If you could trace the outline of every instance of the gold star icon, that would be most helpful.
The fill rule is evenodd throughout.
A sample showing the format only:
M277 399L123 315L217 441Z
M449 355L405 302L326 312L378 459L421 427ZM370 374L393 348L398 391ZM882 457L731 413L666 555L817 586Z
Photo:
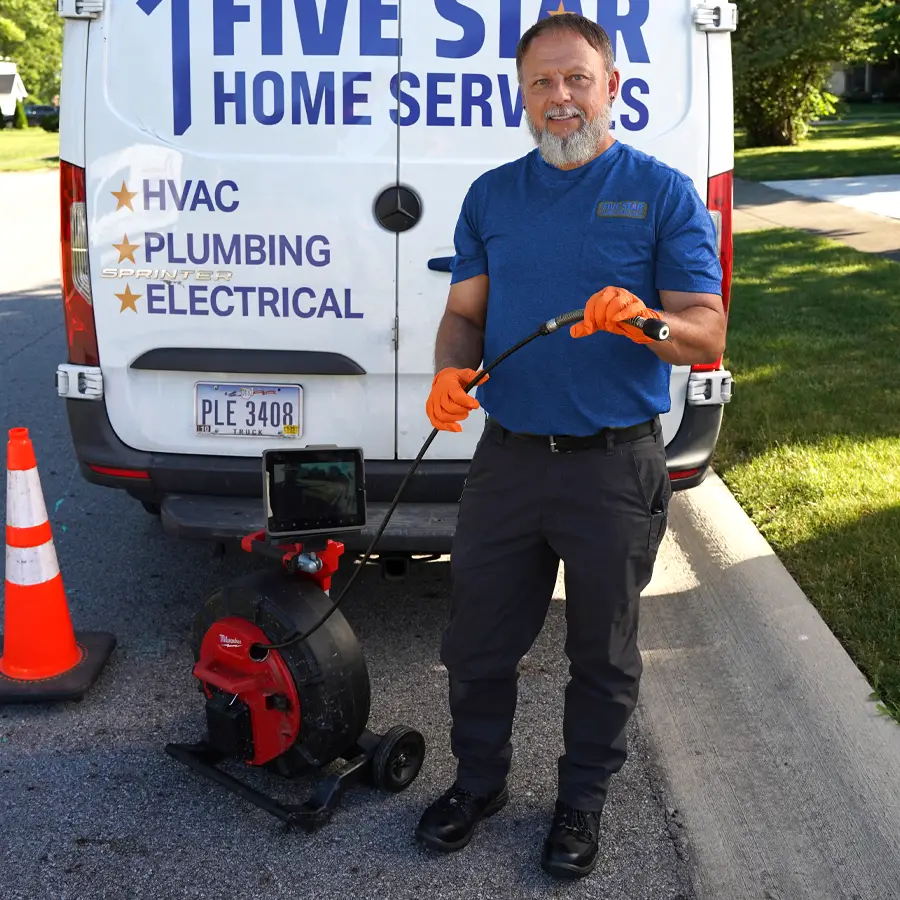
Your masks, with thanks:
M133 311L137 313L137 311L135 303L142 295L132 293L128 284L126 284L125 292L114 295L120 300L122 305L120 311L120 313L130 308Z
M134 256L134 251L140 246L137 244L130 244L127 235L123 235L123 242L119 244L113 244L112 246L119 251L119 256L118 263L120 263L127 259L134 264L136 263Z
M117 204L116 211L117 211L126 205L131 211L135 211L132 205L132 198L137 195L137 192L130 192L127 188L124 179L120 190L116 192L111 192L113 196L117 198Z
M559 6L556 11L548 10L547 11L550 16L555 16L568 13L566 9L565 10L564 0L560 0Z

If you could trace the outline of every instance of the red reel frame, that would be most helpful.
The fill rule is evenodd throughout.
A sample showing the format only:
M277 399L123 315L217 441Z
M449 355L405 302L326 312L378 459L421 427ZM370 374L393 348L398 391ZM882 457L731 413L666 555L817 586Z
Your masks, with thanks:
M234 698L222 712L227 717L229 707L249 709L253 752L245 761L248 765L261 766L286 752L295 742L299 733L302 713L296 686L286 663L279 653L269 653L263 661L252 660L247 650L255 643L268 640L265 633L255 625L241 618L231 617L217 621L205 635L200 648L200 657L193 669L193 675L199 680L208 699L212 699L217 691L224 695L230 695Z

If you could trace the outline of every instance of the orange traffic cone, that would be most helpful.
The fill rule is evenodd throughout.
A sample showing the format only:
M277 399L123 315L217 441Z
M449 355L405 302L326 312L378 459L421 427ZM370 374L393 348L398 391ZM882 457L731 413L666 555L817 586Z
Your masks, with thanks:
M0 703L80 699L96 680L116 644L115 636L106 633L73 631L32 443L26 428L14 428L9 431L7 450L7 509L4 632L0 646Z

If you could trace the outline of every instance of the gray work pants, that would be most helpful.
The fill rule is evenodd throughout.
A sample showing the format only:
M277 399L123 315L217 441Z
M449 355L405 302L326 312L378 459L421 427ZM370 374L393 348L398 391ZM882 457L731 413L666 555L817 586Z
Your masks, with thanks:
M611 779L627 758L625 727L636 705L642 664L637 642L639 595L650 581L657 551L667 527L668 504L672 494L658 420L655 433L635 440L566 453L551 452L549 442L514 435L489 420L475 453L460 504L459 519L451 555L452 589L451 616L442 641L441 658L448 671L452 751L457 760L457 783L465 789L482 793L502 786L509 772L512 756L511 734L517 699L517 666L542 630L562 558L565 566L567 636L564 648L570 664L563 723L564 753L557 762L559 798L576 808L601 811Z

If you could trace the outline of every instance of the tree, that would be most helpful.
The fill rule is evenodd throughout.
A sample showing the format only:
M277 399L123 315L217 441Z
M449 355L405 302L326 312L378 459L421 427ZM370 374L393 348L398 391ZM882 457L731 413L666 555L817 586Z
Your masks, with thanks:
M882 0L872 9L871 16L873 31L873 45L860 61L865 62L900 64L900 0Z
M900 0L877 0L870 14L873 31L873 44L861 55L847 61L856 65L871 64L887 66L893 70L881 80L880 90L885 100L893 101L900 100Z
M18 71L32 102L48 102L59 93L59 83L62 53L62 41L63 23L56 11L56 4L45 0L2 0L0 7L0 57L7 56L17 64Z
M792 146L806 137L811 119L835 112L836 97L826 90L832 64L863 55L874 43L873 10L881 5L881 0L739 0L739 26L733 36L736 119L746 132L749 146Z
M8 18L0 16L0 46L11 46L25 41L26 37L26 33L15 22Z

